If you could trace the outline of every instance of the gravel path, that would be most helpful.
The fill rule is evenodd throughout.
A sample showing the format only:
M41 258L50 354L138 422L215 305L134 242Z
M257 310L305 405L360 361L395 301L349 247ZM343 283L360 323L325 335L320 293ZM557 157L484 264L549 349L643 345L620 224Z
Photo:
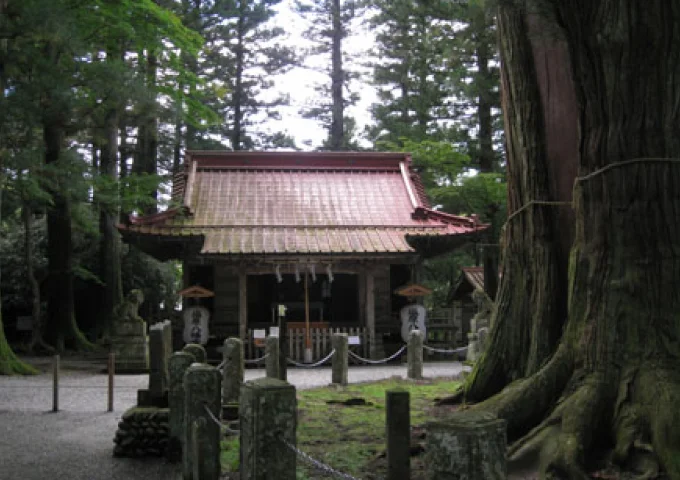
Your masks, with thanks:
M70 361L62 361L63 368L60 379L59 413L52 413L52 376L48 373L30 377L0 377L0 480L36 480L57 479L80 480L151 480L155 479L174 480L179 478L177 466L168 464L164 460L147 459L141 460L112 458L113 438L120 417L125 410L135 404L137 389L148 387L148 375L120 375L115 377L115 395L114 412L106 414L107 400L107 375L100 373L102 363ZM312 369L294 368L288 370L288 380L298 388L311 388L330 384L330 367ZM406 365L376 367L350 367L349 376L350 383L382 379L406 375ZM425 364L425 377L456 376L463 370L459 362ZM264 369L248 369L246 373L246 380L264 376ZM35 362L46 373L49 369L49 359L39 359Z

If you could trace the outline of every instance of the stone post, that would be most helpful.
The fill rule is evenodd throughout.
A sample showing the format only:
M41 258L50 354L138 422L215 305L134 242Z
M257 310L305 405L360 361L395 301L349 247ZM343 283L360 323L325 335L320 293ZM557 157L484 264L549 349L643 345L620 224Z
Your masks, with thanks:
M184 437L183 446L183 474L185 480L218 480L221 474L220 455L220 444L221 428L205 409L209 409L216 418L220 418L221 404L221 374L215 367L203 364L194 364L187 369L184 376L185 400L185 412L183 433ZM194 424L198 419L204 419L205 423L201 429L201 434L199 438L193 438ZM197 447L200 452L200 461L198 467L194 467L193 442L197 442ZM199 472L199 479L194 476L195 470Z
M279 338L275 336L268 336L265 340L265 355L266 377L279 379Z
M186 352L176 352L170 358L168 362L169 378L169 392L168 396L169 412L169 424L170 436L167 453L169 460L178 462L181 458L183 431L184 425L183 421L184 417L184 396L185 394L183 381L185 372L195 360L193 356Z
M471 332L467 334L468 338L468 345L466 355L466 360L469 362L476 362L480 354L479 350L477 333Z
M279 316L279 379L283 381L287 381L287 360L289 353L288 333L287 322L285 316Z
M332 348L336 351L332 359L332 384L347 385L348 383L348 336L344 333L333 333L331 339Z
M153 405L162 406L161 403L165 403L165 396L168 389L168 362L167 353L168 349L167 344L167 335L165 332L165 322L160 322L151 326L149 330L149 352L150 356L149 385L149 394Z
M475 412L465 411L452 413L445 422L433 422L426 424L426 450L425 464L427 469L426 480L447 480L453 478L463 478L469 480L506 480L506 422L487 412Z
M297 408L295 387L280 380L266 377L247 382L241 388L241 401L240 428L241 436L240 447L241 469L240 476L241 480L296 480L296 453L287 446L284 441L293 446L296 445Z
M386 391L386 426L387 448L387 457L388 469L387 480L395 480L410 479L410 396L409 391L396 389Z
M162 322L163 328L162 326L164 341L164 345L166 349L165 355L166 363L174 352L173 343L173 339L172 322L169 320L165 320ZM166 374L166 385L169 380L169 371Z
M244 362L243 343L239 338L231 337L224 341L223 355L222 390L222 403L224 406L232 404L238 404L241 385L244 379Z
M407 352L407 377L410 379L423 379L423 334L418 330L410 331Z
M207 359L207 355L205 349L202 345L198 344L188 344L183 347L183 351L187 352L193 355L196 363L206 363Z

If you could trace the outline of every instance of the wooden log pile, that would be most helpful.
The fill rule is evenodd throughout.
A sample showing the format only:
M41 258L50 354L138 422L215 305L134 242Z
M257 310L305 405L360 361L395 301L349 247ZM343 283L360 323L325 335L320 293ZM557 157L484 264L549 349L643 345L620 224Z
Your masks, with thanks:
M117 429L114 440L114 456L121 457L134 457L161 456L165 455L169 437L169 410L165 408L143 407L133 407L124 413Z

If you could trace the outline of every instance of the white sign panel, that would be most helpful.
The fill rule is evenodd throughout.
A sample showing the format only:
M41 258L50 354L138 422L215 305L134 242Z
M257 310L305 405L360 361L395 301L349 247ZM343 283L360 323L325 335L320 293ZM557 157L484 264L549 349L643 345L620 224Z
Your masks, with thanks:
M257 329L253 330L253 338L256 339L265 339L266 337L266 330L264 329Z
M349 336L348 339L348 345L361 345L361 340L359 336Z
M192 306L183 311L183 316L184 324L183 339L185 343L194 343L204 345L207 343L209 336L208 322L210 315L209 311L205 307L197 306Z
M411 304L411 305L404 306L400 312L400 317L402 325L401 330L402 339L407 343L409 335L412 330L418 330L422 333L424 338L426 338L426 310L424 306L417 304Z
M275 337L279 337L279 327L270 327L269 334L270 336Z

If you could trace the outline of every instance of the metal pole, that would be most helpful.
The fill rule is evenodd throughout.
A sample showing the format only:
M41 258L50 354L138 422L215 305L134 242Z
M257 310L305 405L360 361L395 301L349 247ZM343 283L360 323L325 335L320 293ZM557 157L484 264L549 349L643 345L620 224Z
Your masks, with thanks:
M114 389L115 367L115 353L109 353L108 362L108 407L107 411L112 412L114 408Z
M58 412L59 408L59 380L60 358L59 354L53 357L53 405L52 412Z

